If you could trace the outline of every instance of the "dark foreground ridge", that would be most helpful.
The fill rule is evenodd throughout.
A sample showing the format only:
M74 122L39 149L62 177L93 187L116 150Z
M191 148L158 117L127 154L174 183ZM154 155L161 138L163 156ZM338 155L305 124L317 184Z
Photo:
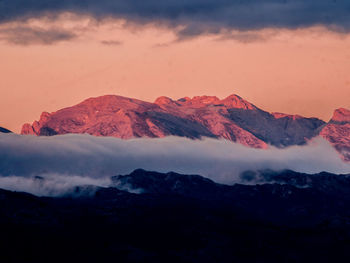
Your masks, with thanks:
M0 128L0 133L11 133L13 132L5 128L1 127Z
M174 173L160 173L137 170L130 174L113 177L114 187L106 188L78 187L69 195L58 198L38 197L28 194L0 190L0 225L1 237L0 241L2 262L213 262L349 262L350 236L350 175L336 175L325 173L314 175L301 174L290 171L276 172L268 171L243 173L242 181L253 183L259 181L260 185L222 185L197 175L182 175ZM140 194L130 193L122 189L134 191Z

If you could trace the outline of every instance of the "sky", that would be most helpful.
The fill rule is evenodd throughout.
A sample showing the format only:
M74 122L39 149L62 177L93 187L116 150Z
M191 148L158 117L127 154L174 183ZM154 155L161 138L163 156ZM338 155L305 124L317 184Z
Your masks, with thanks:
M282 112L320 118L327 121L335 109L341 107L350 108L350 2L346 0L191 0L186 1L172 0L113 0L94 1L90 0L0 0L0 126L19 132L23 123L36 121L43 111L53 112L61 108L74 105L89 97L113 94L153 101L160 96L167 96L176 99L187 96L214 95L223 98L232 94L237 94L259 107L271 112Z

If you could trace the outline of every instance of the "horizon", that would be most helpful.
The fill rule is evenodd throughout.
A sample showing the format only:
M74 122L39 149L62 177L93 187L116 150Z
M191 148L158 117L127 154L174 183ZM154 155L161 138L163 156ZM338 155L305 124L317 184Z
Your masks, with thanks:
M350 66L350 24L349 13L350 3L342 0L300 1L267 0L263 1L190 0L185 2L170 0L160 2L151 0L143 2L123 0L105 0L97 2L90 0L59 1L36 0L26 4L16 0L4 0L0 10L0 113L0 125L18 132L23 124L35 120L43 111L52 112L78 103L88 98L109 94L114 94L152 102L159 96L175 98L209 95L224 97L234 93L268 112L278 112L319 118L325 121L330 119L334 110L338 108L350 108L350 77L348 73Z
M335 111L342 108L350 109L350 107L338 107L336 108L328 114L328 119L323 118L316 116L311 115L307 116L296 113L290 112L283 112L279 111L267 110L261 107L254 102L250 101L236 93L231 93L231 94L221 97L214 95L205 95L207 94L200 95L186 96L182 96L174 98L166 96L159 96L152 100L145 100L138 98L125 96L117 94L105 94L93 97L86 98L71 105L67 105L52 111L43 110L35 117L31 120L24 122L18 126L4 125L4 122L0 123L2 127L11 130L12 132L20 134L23 125L27 123L31 124L35 121L39 120L42 113L45 112L53 113L62 109L72 107L88 99L92 99L107 96L118 96L123 97L140 100L145 102L154 103L158 98L162 97L166 97L171 99L175 101L179 100L182 98L188 97L191 99L198 97L208 96L209 97L215 97L221 100L233 95L236 95L247 101L262 110L268 112L272 114L275 113L279 113L289 115L297 115L306 118L316 118L321 120L327 123L330 121Z
M0 222L2 256L5 262L111 262L166 263L297 262L350 262L350 0L25 0L0 0Z
M44 111L52 112L78 103L88 98L109 94L114 94L153 102L159 95L174 98L208 95L224 97L234 93L253 103L258 107L270 112L279 112L319 118L326 121L330 119L334 110L341 107L350 108L350 78L347 70L350 66L350 33L326 22L301 25L297 27L272 25L242 29L237 26L232 28L222 25L218 31L206 31L185 37L179 30L192 22L185 21L180 25L172 27L155 18L146 23L133 22L132 18L110 17L99 20L94 15L51 11L57 15L51 16L46 13L32 14L24 18L15 17L5 21L0 20L0 54L1 58L0 99L1 125L18 132L23 124L34 120Z

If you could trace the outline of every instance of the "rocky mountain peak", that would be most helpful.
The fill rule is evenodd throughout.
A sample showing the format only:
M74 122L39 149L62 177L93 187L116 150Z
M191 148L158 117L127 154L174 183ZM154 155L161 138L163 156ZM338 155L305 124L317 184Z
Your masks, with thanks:
M211 105L219 103L221 101L215 96L209 96L203 95L205 96L194 96L193 98L185 97L178 100L178 101L181 105L196 108L206 107L207 105Z
M106 95L102 96L93 98L89 98L76 106L84 107L95 108L101 111L101 110L108 111L112 111L117 110L121 108L131 110L135 110L140 108L144 109L157 106L156 105L152 103L132 98L125 97L116 95Z
M303 117L299 115L294 115L282 113L276 112L272 112L274 113L270 113L277 119L284 118L294 119L292 120L302 119Z
M126 139L138 137L151 137L180 136L194 139L203 137L222 138L255 148L266 148L270 145L281 147L304 144L315 136L321 135L331 143L346 160L350 160L350 111L345 109L336 110L332 119L328 124L316 118L305 118L301 116L278 113L270 113L258 108L238 95L233 94L222 100L215 96L196 96L192 98L186 97L175 101L165 96L158 98L152 103L136 99L113 95L109 95L88 99L74 106L68 107L51 113L43 112L39 120L32 123L23 125L22 134L42 135L47 136L71 133L86 133L97 136L111 136Z
M221 100L215 96L196 96L192 98L192 102L195 103L197 102L200 103L207 105L218 103Z
M177 106L179 105L178 102L176 102L170 98L165 96L161 96L156 99L154 103L160 106L166 106L170 105Z
M339 108L334 111L333 116L331 120L331 122L336 123L350 123L350 110L343 108Z
M254 105L245 100L239 96L235 94L233 94L220 101L220 103L224 105L229 108L233 108L249 110L253 110L257 109Z

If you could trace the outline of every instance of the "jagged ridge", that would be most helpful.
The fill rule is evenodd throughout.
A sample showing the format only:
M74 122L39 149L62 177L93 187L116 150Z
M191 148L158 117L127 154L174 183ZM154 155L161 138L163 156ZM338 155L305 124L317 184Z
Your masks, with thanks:
M291 115L280 113L269 113L255 106L237 95L231 95L224 99L220 99L214 96L196 96L192 98L187 97L176 100L163 96L158 98L152 103L126 97L110 95L88 99L77 105L59 110L52 113L43 112L39 121L35 121L32 125L28 124L23 125L22 134L44 135L46 136L70 133L86 133L97 136L111 136L126 139L137 137L163 137L172 135L188 137L193 139L203 137L223 138L240 143L247 146L257 148L267 148L269 144L279 147L304 144L310 139L319 135L330 141L346 160L350 160L350 112L345 109L338 109L329 123L316 118L307 118L297 115Z
M281 262L349 262L350 221L350 198L349 194L350 180L348 175L321 174L309 175L288 171L280 172L264 171L258 174L244 174L252 179L266 181L259 185L220 185L197 175L191 176L173 173L160 173L137 170L128 175L117 176L113 179L119 183L119 188L125 184L132 188L143 187L144 193L136 194L114 188L97 188L92 194L54 198L38 197L23 193L0 190L0 229L3 237L0 241L3 250L2 257L4 262L49 262L63 262L68 258L78 262L109 262L116 259L120 262Z

